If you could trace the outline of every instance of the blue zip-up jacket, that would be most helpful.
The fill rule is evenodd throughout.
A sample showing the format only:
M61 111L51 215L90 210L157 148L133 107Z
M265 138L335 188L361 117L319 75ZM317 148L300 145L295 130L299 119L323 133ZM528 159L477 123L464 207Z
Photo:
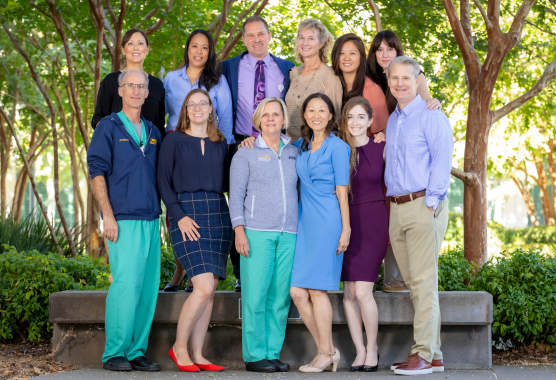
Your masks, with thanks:
M90 176L91 180L98 176L104 176L107 184L108 195L113 211L116 220L156 220L162 213L157 187L156 178L157 161L162 139L160 131L149 121L142 116L148 138L143 152L135 142L116 113L113 113L101 120L95 129L87 155Z

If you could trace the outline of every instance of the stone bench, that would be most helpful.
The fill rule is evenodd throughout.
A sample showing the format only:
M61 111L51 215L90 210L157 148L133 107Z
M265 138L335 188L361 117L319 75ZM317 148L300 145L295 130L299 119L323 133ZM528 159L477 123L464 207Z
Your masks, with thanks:
M491 327L493 312L492 296L485 292L439 292L442 321L441 338L446 369L491 369ZM53 355L56 360L66 363L87 366L100 366L105 342L104 322L106 291L65 291L50 295L49 317L54 326ZM405 360L413 343L413 330L412 326L414 310L408 293L390 293L374 292L379 312L379 324L378 343L381 366L388 366L394 362ZM207 334L204 352L206 358L226 367L240 369L244 368L241 347L241 321L239 314L239 292L216 292L210 328ZM181 291L174 293L160 292L149 340L149 347L146 355L166 368L175 368L167 353L174 341L180 311L189 294ZM316 353L316 346L301 319L289 319L281 359L295 368L308 363ZM328 292L333 308L333 341L342 354L340 368L348 368L355 356L355 349L349 333L342 307L343 292Z

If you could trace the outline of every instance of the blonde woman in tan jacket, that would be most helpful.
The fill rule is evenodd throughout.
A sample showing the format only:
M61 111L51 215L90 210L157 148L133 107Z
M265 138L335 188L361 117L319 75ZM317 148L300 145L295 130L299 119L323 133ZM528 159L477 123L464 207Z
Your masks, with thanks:
M333 102L338 124L341 110L343 90L339 77L335 75L331 66L327 65L329 53L334 41L330 32L320 21L313 19L306 19L299 24L297 35L295 55L297 61L303 64L290 71L290 86L285 98L290 121L287 134L294 142L301 137L300 129L302 124L301 105L308 96L315 93L322 93L328 96Z

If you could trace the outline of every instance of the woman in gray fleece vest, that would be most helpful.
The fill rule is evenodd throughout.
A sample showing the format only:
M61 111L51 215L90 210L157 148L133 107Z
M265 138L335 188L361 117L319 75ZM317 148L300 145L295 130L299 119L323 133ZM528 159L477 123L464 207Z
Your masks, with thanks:
M242 289L242 335L243 357L248 371L264 372L289 371L289 365L278 361L284 340L287 317L291 300L289 292L297 236L298 214L298 203L296 163L298 148L290 144L290 138L280 133L288 127L288 116L284 102L278 98L266 98L258 106L252 118L253 124L261 133L254 142L254 149L241 149L235 155L231 163L229 201L231 221L235 231L235 244L240 257L241 278L244 285Z

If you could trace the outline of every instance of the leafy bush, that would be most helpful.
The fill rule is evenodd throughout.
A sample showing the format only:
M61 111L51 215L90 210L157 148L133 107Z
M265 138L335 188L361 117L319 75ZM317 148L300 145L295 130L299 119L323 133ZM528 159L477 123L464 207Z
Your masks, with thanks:
M448 225L444 239L444 241L457 243L458 244L463 244L463 214L450 211L449 214L449 220Z
M454 251L450 251L439 256L438 264L439 278L439 282L438 286L440 291L466 291L467 289L465 284L469 281L471 272L473 267L464 256L463 247L459 246Z
M42 214L33 213L18 221L13 215L9 215L6 219L0 220L0 254L12 247L19 251L26 251L35 250L42 254L57 251L52 239L46 222ZM82 234L84 229L83 226L76 226L71 229L71 234L77 250L79 254L83 253L86 247L85 242L85 238ZM61 247L65 254L69 254L69 246L61 223L57 223L54 227L54 232ZM9 248L3 248L5 244Z
M521 228L507 228L493 221L489 221L489 227L492 232L493 230L497 237L502 243L504 247L520 248L532 248L556 243L556 226L544 226Z
M4 246L5 253L0 256L0 338L4 340L18 338L22 338L37 342L49 338L52 327L48 320L48 305L50 293L68 290L91 290L97 288L107 287L109 272L100 259L94 260L87 256L80 256L76 258L67 258L53 253L45 255L37 251L25 252L17 252L15 248Z
M499 338L510 339L516 343L536 343L543 340L551 344L556 343L556 258L538 251L525 251L518 249L510 253L504 252L502 257L493 257L482 267L471 281L468 287L469 291L487 291L493 295L494 309L494 321L492 327L493 338L498 342Z

